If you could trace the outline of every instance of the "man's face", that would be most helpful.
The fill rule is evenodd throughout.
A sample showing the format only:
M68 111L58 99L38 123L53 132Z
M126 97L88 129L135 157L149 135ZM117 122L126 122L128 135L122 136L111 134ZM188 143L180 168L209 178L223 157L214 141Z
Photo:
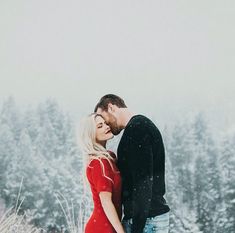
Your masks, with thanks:
M115 114L113 114L108 111L104 111L100 108L97 109L97 114L103 115L102 116L104 119L107 125L109 125L110 128L112 133L115 135L118 135L122 129L120 127L118 124L118 119L113 115Z

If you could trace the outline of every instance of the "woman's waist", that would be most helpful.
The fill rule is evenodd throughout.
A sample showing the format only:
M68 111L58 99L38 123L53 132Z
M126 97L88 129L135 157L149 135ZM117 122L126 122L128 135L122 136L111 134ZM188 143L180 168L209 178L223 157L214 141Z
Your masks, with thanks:
M93 210L92 212L92 216L99 217L101 216L103 218L104 215L106 219L107 217L102 206L98 205L95 205ZM121 204L120 206L118 205L114 205L115 208L119 217L121 218L122 209L121 208Z
M93 210L90 218L96 219L98 219L96 220L101 219L105 221L109 221L103 209L101 208L94 208Z

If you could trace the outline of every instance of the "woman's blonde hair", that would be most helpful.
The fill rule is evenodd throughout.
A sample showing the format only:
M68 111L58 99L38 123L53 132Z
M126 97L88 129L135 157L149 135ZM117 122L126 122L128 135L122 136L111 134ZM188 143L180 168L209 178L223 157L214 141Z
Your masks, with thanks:
M114 159L106 149L101 144L97 143L96 138L96 122L95 120L97 116L103 117L101 115L94 113L92 113L86 117L81 120L78 129L78 141L79 147L82 153L83 157L84 166L84 170L89 166L90 162L95 159L99 161L102 167L103 173L104 176L113 182L111 178L106 176L105 174L103 162L102 163L101 159L107 159L112 169L114 170L112 165L111 160L115 160Z

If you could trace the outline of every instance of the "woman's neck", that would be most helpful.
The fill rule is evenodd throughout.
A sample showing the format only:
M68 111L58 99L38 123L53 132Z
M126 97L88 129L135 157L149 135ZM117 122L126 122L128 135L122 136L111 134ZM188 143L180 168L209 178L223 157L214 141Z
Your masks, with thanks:
M99 141L98 143L103 147L106 149L106 143L108 142L104 141Z

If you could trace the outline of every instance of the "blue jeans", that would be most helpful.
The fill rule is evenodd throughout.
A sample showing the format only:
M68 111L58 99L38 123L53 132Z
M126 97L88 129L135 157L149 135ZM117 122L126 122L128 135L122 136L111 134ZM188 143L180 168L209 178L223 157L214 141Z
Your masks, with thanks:
M169 212L164 214L150 218L147 218L147 220L144 228L143 233L168 233L169 231ZM122 222L125 232L126 233L131 233L132 221L132 219L128 219L130 220L123 220Z

